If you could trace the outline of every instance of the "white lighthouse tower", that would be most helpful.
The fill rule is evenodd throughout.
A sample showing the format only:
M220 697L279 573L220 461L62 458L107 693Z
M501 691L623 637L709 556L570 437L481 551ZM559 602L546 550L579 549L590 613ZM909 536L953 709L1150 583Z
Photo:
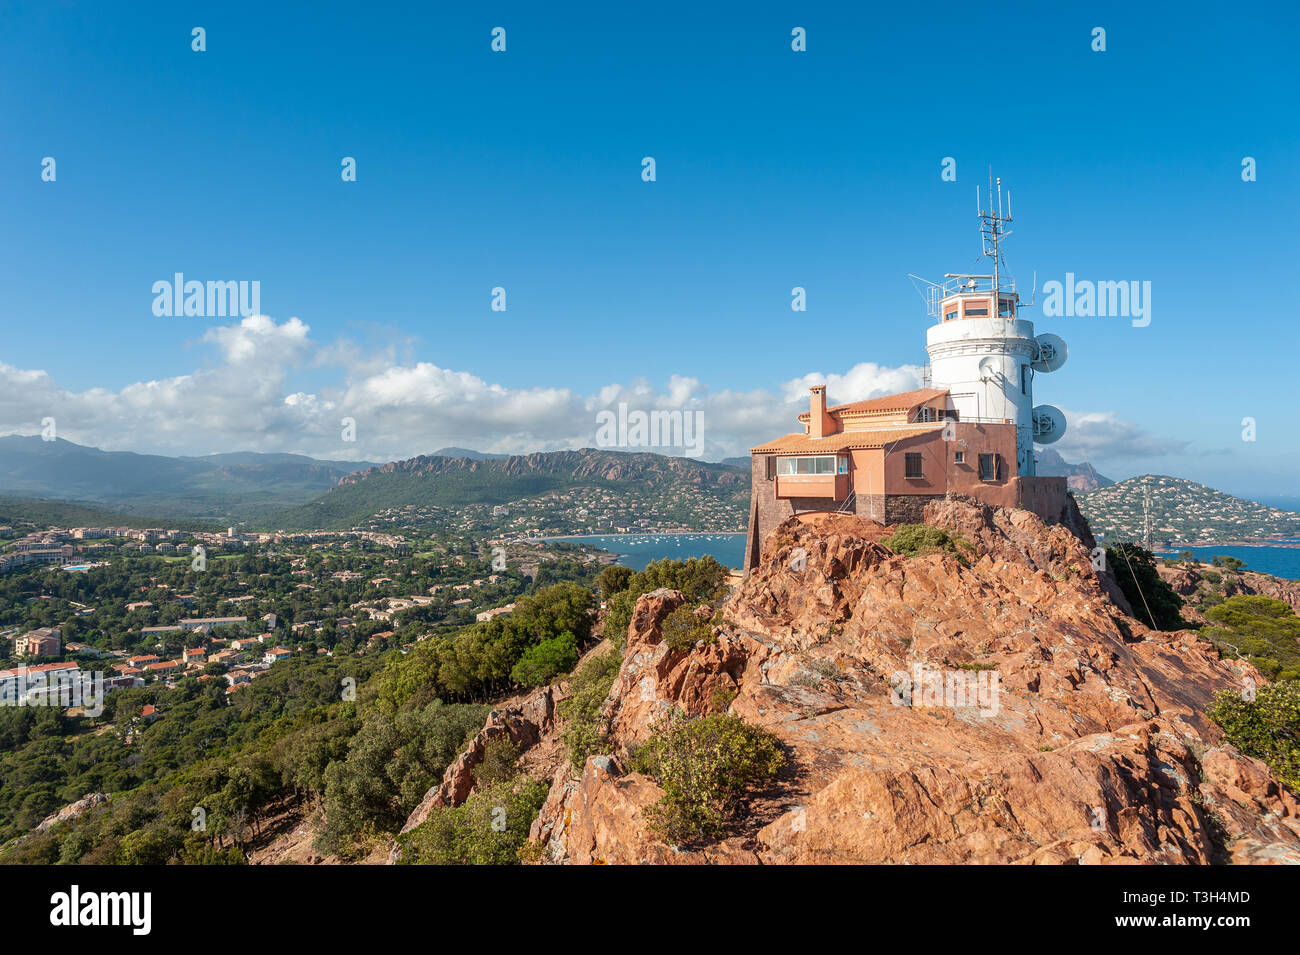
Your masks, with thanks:
M977 208L981 222L982 254L992 260L991 274L947 273L943 284L925 282L928 313L939 321L927 330L927 386L949 390L950 407L961 422L1014 423L1017 427L1017 473L1022 476L1035 475L1033 443L1048 444L1060 438L1066 429L1064 415L1052 405L1033 405L1033 386L1035 374L1055 371L1067 360L1065 341L1052 333L1035 336L1032 322L1019 317L1020 310L1033 304L1022 305L1013 280L1006 275L999 244L1012 233L1006 228L1012 222L1009 191L1005 216L1000 177L989 188L989 210L981 208L977 189Z

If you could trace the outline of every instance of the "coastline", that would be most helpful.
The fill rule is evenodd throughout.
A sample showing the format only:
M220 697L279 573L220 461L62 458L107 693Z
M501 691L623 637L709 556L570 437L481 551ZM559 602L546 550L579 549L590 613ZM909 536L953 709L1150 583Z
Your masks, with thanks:
M529 543L542 543L558 540L576 540L598 538L625 537L644 537L667 536L743 535L747 532L743 530L675 530L667 531L610 532L595 534L564 534L534 538L526 538Z
M1242 540L1181 542L1177 544L1169 544L1163 548L1170 551L1189 548L1232 547L1262 547L1296 549L1300 549L1300 541L1290 537L1274 539L1254 539Z

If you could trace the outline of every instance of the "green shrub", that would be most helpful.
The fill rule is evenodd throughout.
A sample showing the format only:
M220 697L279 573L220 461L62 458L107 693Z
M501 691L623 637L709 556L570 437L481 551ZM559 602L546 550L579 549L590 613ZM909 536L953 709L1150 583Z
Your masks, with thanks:
M721 713L725 712L738 695L738 688L726 684L720 683L715 686L711 696L711 704L714 712Z
M599 753L607 743L600 729L600 718L603 705L623 660L619 651L610 651L603 654L591 657L581 665L570 680L570 696L559 704L559 712L563 725L561 739L569 754L571 766L580 772L589 756Z
M435 808L424 823L399 838L402 864L464 865L517 865L531 826L546 798L549 788L545 782L524 777L500 781L477 791L460 806Z
M688 603L680 606L666 617L661 626L662 638L673 651L688 651L699 641L712 642L713 615L698 613L696 607Z
M677 712L656 727L650 739L633 755L633 768L654 778L664 790L664 796L646 811L651 830L670 843L677 844L721 838L743 807L743 799L752 789L776 779L786 760L775 736L736 717L723 714L689 720Z
M604 634L617 646L623 646L636 602L641 595L663 588L677 590L683 593L689 602L698 604L712 602L724 593L727 569L710 556L679 561L666 559L650 563L644 570L629 577L625 588L607 600Z
M543 641L525 651L511 671L512 679L527 687L545 686L553 682L557 676L570 670L580 659L576 639L572 633L564 633L557 637Z
M1154 554L1134 543L1120 542L1106 548L1106 562L1138 620L1157 630L1167 631L1186 628L1188 624L1181 616L1182 599L1159 575Z
M395 718L378 713L371 716L349 742L346 759L331 762L323 772L325 809L327 822L319 841L323 849L345 855L367 827L394 832L475 734L482 728L488 707L460 704L445 705L437 701L420 710L400 712Z
M522 751L520 746L507 737L500 737L487 742L484 748L484 758L472 771L477 788L487 788L502 782L513 780L518 774L518 762Z
M940 528L925 524L900 524L890 537L882 539L881 543L897 553L913 557L936 552L946 553L954 557L964 566L969 566L969 557L976 554L975 548L967 541Z
M626 642L627 633L636 601L639 595L629 590L623 590L608 600L603 633L616 647L622 648Z
M1288 603L1258 595L1236 595L1204 610L1210 624L1201 629L1200 636L1215 645L1222 652L1247 659L1269 678L1275 680L1300 680L1300 620Z
M184 839L178 832L162 826L157 826L130 832L121 841L119 851L119 862L124 865L143 865L152 866L165 865L180 852Z
M1277 777L1293 790L1300 792L1300 683L1287 681L1264 685L1256 689L1254 701L1244 699L1239 692L1223 691L1218 695L1206 714L1223 729L1226 738L1244 754L1261 760L1267 764Z
M414 701L418 705L435 698L459 701L484 699L511 689L513 669L531 648L570 633L580 648L590 640L594 594L577 584L565 583L546 588L535 595L517 598L515 610L509 616L501 616L465 627L450 636L420 641L409 655L391 655L386 666L374 682L374 700L383 711L392 712Z
M601 596L606 600L627 589L635 572L629 567L618 565L610 565L601 570L596 579L596 585Z

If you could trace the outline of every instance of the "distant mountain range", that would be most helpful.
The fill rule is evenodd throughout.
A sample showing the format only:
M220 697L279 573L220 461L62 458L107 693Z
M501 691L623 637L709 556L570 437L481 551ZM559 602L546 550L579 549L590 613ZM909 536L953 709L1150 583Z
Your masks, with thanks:
M1035 449L1037 473L1042 476L1066 476L1068 489L1077 493L1089 491L1114 484L1112 480L1098 473L1090 463L1071 464L1065 461L1058 452L1050 448Z
M127 514L187 520L242 521L282 509L325 492L350 472L374 466L371 462L322 461L296 454L239 452L198 457L178 457L107 451L81 446L61 439L48 442L36 436L0 436L0 494L71 500Z
M54 523L100 523L125 515L118 523L161 522L246 523L250 528L333 529L363 525L380 515L393 527L402 523L401 509L431 509L445 519L459 508L479 509L533 498L544 510L559 493L584 488L584 501L605 500L601 510L608 524L632 523L638 517L680 520L682 525L743 526L749 491L749 458L739 456L716 464L656 454L588 449L507 456L448 446L433 454L385 464L319 460L296 454L235 453L176 457L98 450L62 440L47 442L38 437L0 436L0 513L25 519L44 514ZM1300 535L1300 514L1235 497L1191 481L1151 474L1115 484L1086 463L1070 464L1049 448L1037 451L1039 474L1066 476L1092 529L1111 539L1142 539L1144 493L1149 493L1153 540L1160 543L1220 542Z
M1121 540L1142 541L1144 532L1144 499L1150 499L1145 509L1150 518L1152 543L1176 546L1197 543L1222 543L1285 536L1300 536L1300 514L1236 497L1192 481L1161 475L1144 475L1075 496L1094 533L1103 533L1107 542Z
M473 460L494 460L508 458L509 454L488 453L452 446L437 449L429 457L458 457Z
M683 522L715 509L731 523L743 522L749 491L748 473L730 466L656 454L583 449L518 455L475 458L428 455L358 471L341 478L337 486L314 501L268 516L266 523L279 529L340 529L359 525L376 515L401 509L437 509L506 504L528 498L537 499L579 487L607 491L617 516L614 523L630 523L641 516L672 514L685 496L693 497L693 504L680 515Z
M137 528L170 528L193 531L220 532L228 526L228 522L170 518L153 515L133 515L71 500L58 500L32 497L0 495L0 526L11 526L24 533L32 524L35 528L114 526Z

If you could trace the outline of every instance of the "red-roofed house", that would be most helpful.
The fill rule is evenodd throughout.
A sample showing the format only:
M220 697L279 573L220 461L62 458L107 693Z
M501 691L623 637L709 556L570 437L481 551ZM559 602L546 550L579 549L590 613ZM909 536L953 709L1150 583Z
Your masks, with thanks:
M752 484L745 571L756 565L764 542L777 526L793 516L813 512L843 512L887 524L922 522L925 504L954 492L994 506L1031 510L1048 523L1069 522L1078 516L1062 478L1037 476L1033 446L1055 442L1065 431L1065 415L1051 405L1033 405L1034 377L1058 370L1066 360L1066 345L1056 334L1035 335L1032 323L1020 315L1022 305L1013 280L1000 271L998 244L1003 237L1001 212L980 212L984 254L992 258L991 274L948 274L942 284L930 282L925 296L928 314L937 320L927 329L925 387L828 408L824 384L811 387L809 411L798 416L802 429L752 448Z
M1060 520L1065 503L1064 478L1020 476L1017 470L1017 427L1014 419L964 421L952 407L949 390L930 388L827 408L824 385L810 388L810 411L799 416L804 429L753 448L751 509L744 570L756 565L764 541L775 527L796 513L837 511L859 515L884 524L921 522L924 505L952 491L995 505L1032 509L1049 522Z

